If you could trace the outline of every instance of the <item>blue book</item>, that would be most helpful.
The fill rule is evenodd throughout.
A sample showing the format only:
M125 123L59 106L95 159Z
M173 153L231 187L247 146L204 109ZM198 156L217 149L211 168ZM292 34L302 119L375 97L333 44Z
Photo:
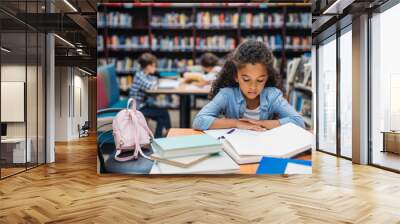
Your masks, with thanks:
M263 157L260 162L257 170L256 174L311 174L312 172L312 162L307 160L287 159L268 157Z
M221 142L210 136L205 134L198 135L194 135L173 137L163 138L157 138L152 141L151 146L161 157L166 158L182 157L196 155L207 154L219 152L222 150L222 146Z

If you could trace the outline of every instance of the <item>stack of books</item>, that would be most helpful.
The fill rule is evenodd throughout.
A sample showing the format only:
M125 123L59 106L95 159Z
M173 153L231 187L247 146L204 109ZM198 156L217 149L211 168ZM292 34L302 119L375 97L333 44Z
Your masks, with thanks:
M151 144L152 148L155 153L151 155L151 158L155 160L155 162L151 171L151 174L190 174L229 173L236 173L240 170L238 165L223 151L223 147L220 142L212 137L205 134L200 134L198 135L194 135L154 139Z

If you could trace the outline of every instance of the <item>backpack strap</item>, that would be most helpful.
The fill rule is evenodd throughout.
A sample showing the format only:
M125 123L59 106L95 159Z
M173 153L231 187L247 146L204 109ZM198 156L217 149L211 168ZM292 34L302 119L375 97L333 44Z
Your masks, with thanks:
M131 97L131 99L130 97L127 103L127 110L130 111L131 111L131 109L137 110L136 109L136 101L135 99ZM131 105L132 103L132 107Z
M139 154L143 157L149 160L154 160L144 154L141 148L139 141L138 131L135 131L134 134L135 144L135 148L133 156L134 156L134 159L137 159ZM134 124L138 125L139 123L136 116L135 111L135 110L130 112L131 114L132 122L133 120Z

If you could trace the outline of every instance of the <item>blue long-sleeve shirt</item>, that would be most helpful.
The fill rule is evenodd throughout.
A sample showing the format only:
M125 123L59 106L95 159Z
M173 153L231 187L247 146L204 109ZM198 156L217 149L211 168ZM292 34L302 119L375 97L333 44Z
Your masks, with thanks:
M194 119L192 127L199 130L208 130L214 121L222 115L226 118L235 119L243 118L246 106L246 102L239 88L240 87L229 87L221 89L211 102L201 109ZM299 115L289 103L283 98L282 93L279 89L272 87L267 87L260 93L260 120L270 120L276 115L278 116L280 124L282 125L290 122L304 128L305 126L303 118Z

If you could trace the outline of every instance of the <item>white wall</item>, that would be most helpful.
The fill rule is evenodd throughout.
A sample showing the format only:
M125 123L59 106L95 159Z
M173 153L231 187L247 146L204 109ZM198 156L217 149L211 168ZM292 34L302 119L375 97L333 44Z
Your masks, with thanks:
M69 141L78 138L78 124L83 125L88 119L88 78L82 75L85 75L75 68L69 67L56 67L56 77L55 110L56 128L55 141Z

